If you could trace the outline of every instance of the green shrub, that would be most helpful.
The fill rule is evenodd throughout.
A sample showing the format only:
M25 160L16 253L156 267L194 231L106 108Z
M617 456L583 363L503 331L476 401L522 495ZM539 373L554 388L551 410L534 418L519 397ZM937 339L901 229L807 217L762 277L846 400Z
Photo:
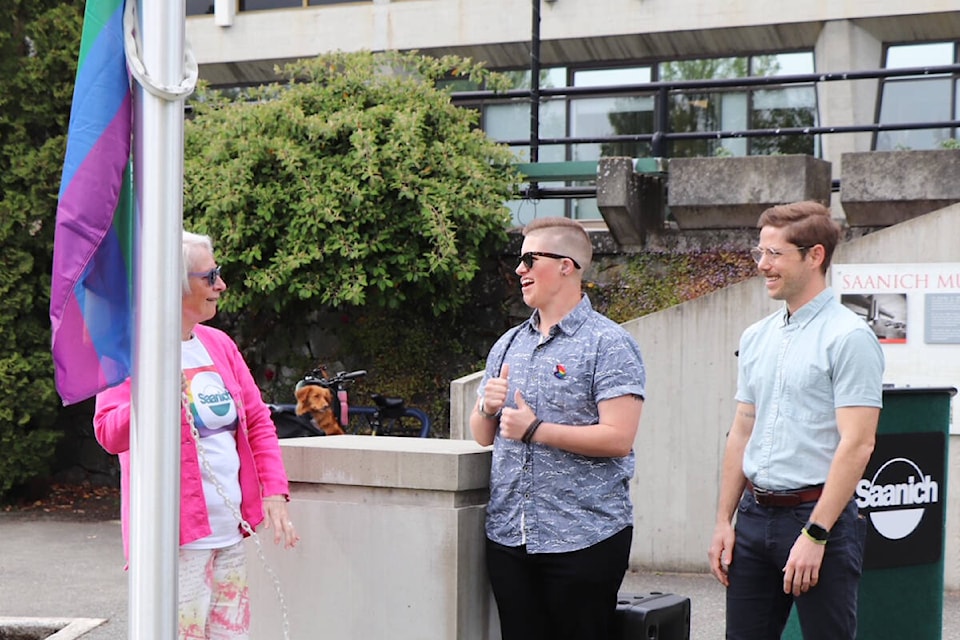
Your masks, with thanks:
M0 308L0 500L16 485L48 472L59 433L53 429L60 405L54 389L48 314L51 258L56 207L80 32L82 2L67 3L51 0L10 0L0 14L0 122L0 299L4 300Z

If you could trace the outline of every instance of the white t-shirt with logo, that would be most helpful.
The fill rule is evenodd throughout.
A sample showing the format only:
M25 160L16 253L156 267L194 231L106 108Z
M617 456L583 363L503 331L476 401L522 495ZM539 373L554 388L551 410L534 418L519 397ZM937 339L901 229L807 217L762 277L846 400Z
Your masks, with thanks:
M203 453L216 480L220 484L231 504L239 511L242 497L239 479L240 460L238 455L236 433L238 425L236 404L228 391L209 354L201 342L195 336L182 343L182 369L187 381L186 391L193 419L199 433ZM238 521L232 510L226 505L201 457L200 459L203 489L208 510L211 535L182 546L191 549L218 549L237 543L242 539Z

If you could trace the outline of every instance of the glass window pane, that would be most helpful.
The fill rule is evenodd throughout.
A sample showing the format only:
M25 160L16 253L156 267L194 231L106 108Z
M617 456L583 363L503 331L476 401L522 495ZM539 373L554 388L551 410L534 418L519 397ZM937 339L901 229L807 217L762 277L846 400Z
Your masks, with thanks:
M679 80L705 79L746 77L748 73L748 58L714 58L710 59L675 61L661 63L659 69L659 78L664 81Z
M954 88L955 92L954 99L954 106L955 104L953 119L956 120L960 120L960 99L960 82L954 81ZM955 140L957 137L957 131L955 128L952 132L952 136Z
M728 92L720 95L720 129L726 131L740 131L748 128L748 117L747 94L743 92ZM747 156L747 138L724 138L717 142L718 148L714 150L714 155L721 153L726 155L741 156ZM721 147L724 151L720 152Z
M540 88L558 88L566 86L566 69L562 67L555 68L540 69ZM509 70L497 72L512 79L511 87L515 89L532 89L531 77L531 73L529 69L520 69L518 70Z
M647 96L579 99L571 101L571 137L598 137L633 134L652 133L653 129L654 98ZM603 156L645 157L650 155L650 144L645 142L610 142L612 143L574 145L571 156L576 160L596 160Z
M186 16L195 15L199 15L214 14L214 0L186 0Z
M616 86L649 83L651 79L651 67L632 67L628 68L589 70L574 71L574 86L583 87Z
M704 132L720 130L722 93L686 92L675 92L670 97L669 127L671 132ZM720 145L720 140L713 138L708 139L674 140L670 142L669 157L690 157L713 156Z
M954 44L950 42L892 46L888 48L885 68L906 68L923 66L944 65L952 64L954 60Z
M508 103L489 105L484 108L484 130L494 141L530 140L530 101L517 101ZM539 137L544 138L561 138L565 136L565 115L564 102L560 100L541 101L539 115ZM545 162L559 162L565 159L564 145L545 145L538 148L539 160ZM528 145L511 147L520 162L528 162L530 157Z
M950 119L950 109L952 86L952 80L948 77L901 80L888 80L883 84L879 122L881 124L915 122L932 122ZM952 136L949 128L926 130L884 131L877 135L876 150L917 149L930 149L937 148L941 141Z
M753 92L753 103L751 115L753 129L766 129L808 127L816 126L817 118L815 90L812 86L795 86L787 88L768 90L760 90ZM804 154L815 155L815 141L813 136L800 136L793 135L752 138L750 142L750 155L795 154Z
M526 199L509 201L505 204L511 211L513 224L517 226L524 226L536 218L549 217L565 217L565 201L562 199L546 199L535 201ZM544 183L541 186L549 186Z
M436 87L447 89L451 92L455 92L476 91L481 89L478 83L472 81L467 78L458 78L456 79L447 79L441 80L436 83Z
M308 5L311 6L328 5L361 1L359 0L308 0ZM365 0L370 1L372 0Z
M596 198L579 198L572 201L572 218L579 220L597 220L602 219L602 215L598 207Z
M800 52L760 56L755 56L751 61L752 66L751 73L756 76L776 76L805 74L814 72L814 57L812 52Z
M239 0L239 10L244 11L267 10L284 8L303 7L303 0Z

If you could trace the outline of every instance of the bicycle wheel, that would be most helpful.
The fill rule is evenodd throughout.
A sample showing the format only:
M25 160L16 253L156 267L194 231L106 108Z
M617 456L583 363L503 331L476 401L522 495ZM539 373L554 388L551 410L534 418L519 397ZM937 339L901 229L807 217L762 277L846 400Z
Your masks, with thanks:
M405 414L404 416L385 418L381 418L380 424L377 433L381 435L412 437L420 437L422 430L422 423L415 417Z

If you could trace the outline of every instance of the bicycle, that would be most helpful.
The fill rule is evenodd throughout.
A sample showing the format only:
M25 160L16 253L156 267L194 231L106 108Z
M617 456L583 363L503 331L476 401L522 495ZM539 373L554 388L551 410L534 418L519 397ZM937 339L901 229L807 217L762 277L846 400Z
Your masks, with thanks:
M426 438L430 435L431 422L429 416L420 409L406 406L403 398L384 396L378 393L370 394L375 406L350 406L348 388L352 383L366 375L366 370L347 372L341 371L331 377L323 366L309 372L296 385L297 390L305 385L317 385L330 390L333 395L330 407L345 434L360 434L401 436ZM296 415L296 404L277 404L270 407L279 438L308 437L326 435L309 415Z

